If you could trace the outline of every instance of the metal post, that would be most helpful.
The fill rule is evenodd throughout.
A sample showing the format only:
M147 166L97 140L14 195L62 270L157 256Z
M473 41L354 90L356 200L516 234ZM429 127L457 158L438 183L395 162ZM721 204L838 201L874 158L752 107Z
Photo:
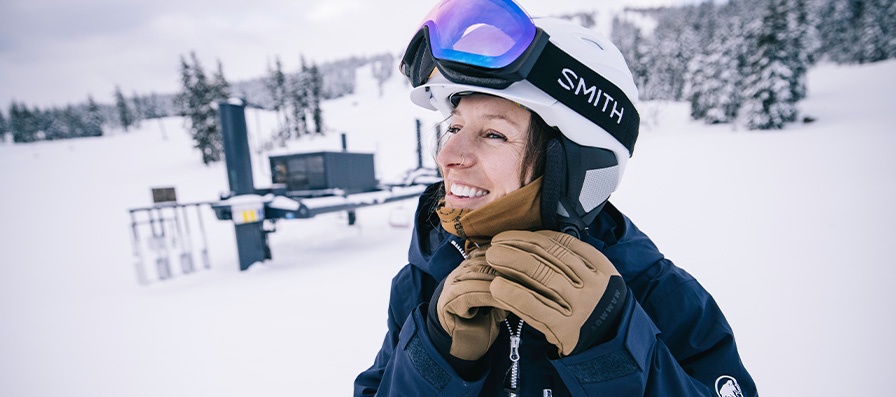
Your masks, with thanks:
M421 138L422 134L421 132L422 124L420 119L416 119L416 126L417 148L417 152L418 162L417 169L423 168L422 144L422 140Z
M251 165L251 157L248 142L244 105L225 102L219 102L219 108L220 118L225 154L227 173L231 192L235 195L255 194L254 184ZM235 225L235 229L240 270L247 270L253 263L266 260L266 240L261 222Z
M202 220L201 210L201 206L195 205L197 216L197 223L198 223L203 242L203 246L201 254L203 264L206 269L210 269L210 262L208 252L208 243L204 227Z
M134 212L135 211L130 211L132 231L132 236L133 252L138 282L142 285L148 284L148 280L145 273L143 258L140 248L140 241L138 231L138 226Z
M342 146L342 150L343 152L347 152L347 138L346 133L342 133L341 136Z

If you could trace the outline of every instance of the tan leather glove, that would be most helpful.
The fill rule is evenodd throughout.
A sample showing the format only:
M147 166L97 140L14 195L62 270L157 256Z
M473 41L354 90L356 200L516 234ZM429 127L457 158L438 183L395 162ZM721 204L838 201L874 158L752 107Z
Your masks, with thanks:
M487 246L483 246L471 252L467 259L451 272L435 291L428 321L432 321L434 305L439 326L450 336L450 355L461 359L472 361L480 359L494 342L500 330L498 325L507 317L507 311L494 308L497 304L490 291L490 284L497 274L487 263L485 257Z
M511 231L503 232L494 237L487 253L487 263L501 274L491 283L491 293L501 307L514 313L545 335L547 340L558 347L559 354L564 356L578 353L591 347L604 339L621 313L627 289L619 273L604 255L592 246L566 234L548 230L536 232L522 231Z

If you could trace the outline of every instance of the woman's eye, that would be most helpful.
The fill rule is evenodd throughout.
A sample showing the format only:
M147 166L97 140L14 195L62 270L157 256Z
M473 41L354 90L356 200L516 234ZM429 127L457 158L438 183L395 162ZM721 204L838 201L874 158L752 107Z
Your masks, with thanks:
M453 134L452 135L457 133L460 131L460 127L456 126L449 126L446 131L446 133L451 134Z
M491 139L495 139L506 140L506 137L499 133L497 133L492 131L488 131L485 133L485 137Z

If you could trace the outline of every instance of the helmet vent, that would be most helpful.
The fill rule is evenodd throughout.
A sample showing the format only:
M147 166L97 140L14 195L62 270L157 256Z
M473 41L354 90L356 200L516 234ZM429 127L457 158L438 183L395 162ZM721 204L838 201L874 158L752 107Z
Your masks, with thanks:
M581 38L584 42L592 44L602 50L604 50L603 46L602 46L598 43L585 37Z
M594 209L608 199L610 195L616 188L618 184L619 170L619 165L609 167L587 170L580 195L579 200L585 212L589 212Z

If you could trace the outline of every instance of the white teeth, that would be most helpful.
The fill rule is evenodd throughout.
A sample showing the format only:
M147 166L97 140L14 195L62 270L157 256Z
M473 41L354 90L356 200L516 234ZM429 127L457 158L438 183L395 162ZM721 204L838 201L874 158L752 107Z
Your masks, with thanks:
M451 193L456 196L463 197L480 197L488 194L488 191L464 185L452 184L451 189Z

